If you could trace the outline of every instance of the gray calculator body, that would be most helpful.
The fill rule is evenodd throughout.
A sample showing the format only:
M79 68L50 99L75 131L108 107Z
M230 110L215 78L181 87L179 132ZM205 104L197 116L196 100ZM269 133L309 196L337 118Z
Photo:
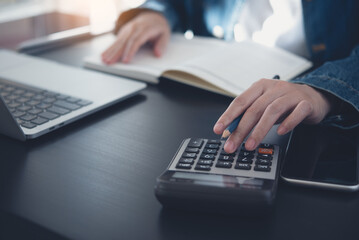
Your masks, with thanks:
M223 151L224 140L194 139L185 139L182 143L167 169L157 179L157 183L155 189L155 194L158 200L166 207L184 208L190 210L195 210L217 212L233 214L248 214L263 213L268 211L273 202L277 186L280 154L279 146L270 144L262 144L254 151L248 151L242 146L233 154L228 154Z

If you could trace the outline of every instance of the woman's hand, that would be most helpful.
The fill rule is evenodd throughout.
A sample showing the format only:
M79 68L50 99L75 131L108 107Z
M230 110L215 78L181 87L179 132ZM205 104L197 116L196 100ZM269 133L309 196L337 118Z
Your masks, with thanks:
M155 56L160 57L164 51L170 37L170 29L166 19L159 13L147 10L138 14L137 16L122 26L117 35L116 41L106 50L102 54L102 61L107 64L112 64L120 60L125 63L129 63L140 47L150 41L153 45L153 49Z
M214 126L214 132L221 135L226 128L236 117L245 112L237 128L226 141L224 148L226 152L231 153L237 149L253 128L253 131L248 138L245 145L247 150L254 150L267 134L274 124L281 122L277 130L278 135L283 135L289 132L302 121L312 124L316 124L322 121L332 108L328 98L319 91L307 85L296 84L284 81L268 79L261 79L255 83L247 90L242 94L235 98Z

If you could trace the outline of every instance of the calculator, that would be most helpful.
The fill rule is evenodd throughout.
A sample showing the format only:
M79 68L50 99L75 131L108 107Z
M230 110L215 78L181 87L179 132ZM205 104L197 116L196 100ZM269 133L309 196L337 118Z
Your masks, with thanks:
M278 179L280 153L280 149L278 145L266 143L261 143L258 148L252 151L247 151L244 146L244 142L234 153L226 153L223 148L225 140L196 138L188 138L183 141L168 167L157 179L155 190L155 195L164 207L169 208L182 208L190 210L199 210L228 213L232 214L241 213L247 214L262 213L269 212L274 201Z

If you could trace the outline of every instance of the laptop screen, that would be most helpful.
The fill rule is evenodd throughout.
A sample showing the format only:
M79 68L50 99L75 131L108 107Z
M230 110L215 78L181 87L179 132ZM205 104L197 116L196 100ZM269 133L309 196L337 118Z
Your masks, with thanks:
M0 32L4 32L7 34L0 34L0 48L5 48L14 50L19 49L19 46L30 46L35 44L40 42L35 40L43 39L47 40L43 38L51 35L51 34L64 32L65 31L75 29L79 29L84 27L89 26L89 17L71 14L54 11L54 12L45 13L20 19L4 22L0 22Z

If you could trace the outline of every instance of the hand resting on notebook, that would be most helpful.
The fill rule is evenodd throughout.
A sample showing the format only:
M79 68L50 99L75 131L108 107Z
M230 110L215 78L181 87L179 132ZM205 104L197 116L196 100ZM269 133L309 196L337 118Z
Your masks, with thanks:
M155 11L144 10L122 26L117 33L117 40L107 49L102 54L102 61L107 64L112 64L120 60L124 63L129 63L140 47L148 42L152 44L155 56L160 57L168 44L171 32L166 19L159 13L153 12Z
M269 79L261 79L255 83L243 93L234 99L227 109L218 120L214 127L214 132L221 135L226 128L236 117L245 112L236 130L230 136L227 140L224 148L226 152L231 153L235 151L253 128L253 131L247 140L245 146L247 150L254 150L266 135L274 124L281 122L277 130L278 135L283 135L289 132L302 121L312 124L316 124L322 121L327 114L334 108L335 98L307 85L305 85Z

